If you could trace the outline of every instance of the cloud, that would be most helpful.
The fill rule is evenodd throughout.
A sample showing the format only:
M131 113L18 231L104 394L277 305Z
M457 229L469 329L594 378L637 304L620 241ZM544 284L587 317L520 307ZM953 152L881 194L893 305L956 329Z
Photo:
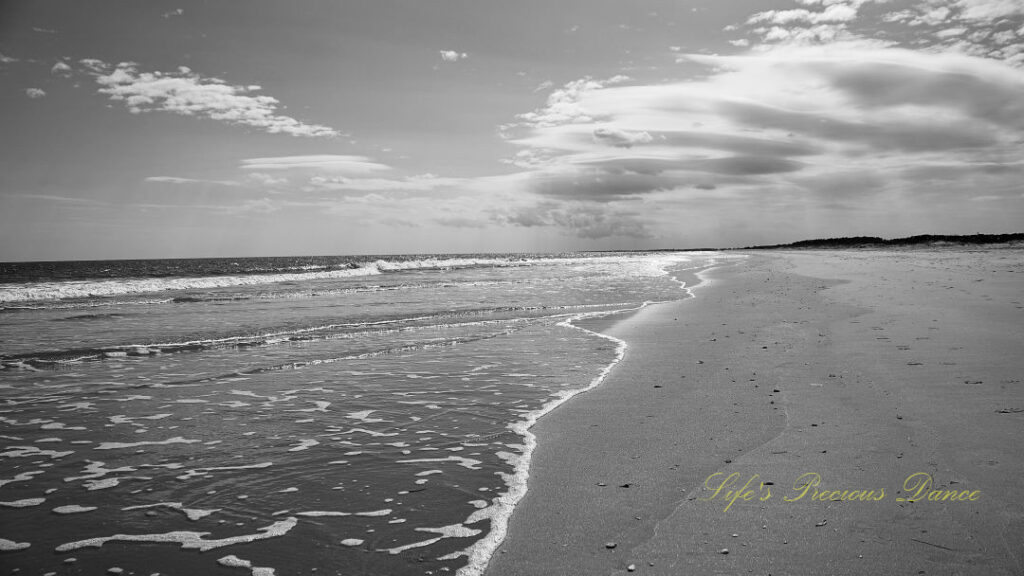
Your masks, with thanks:
M241 168L247 170L267 171L284 170L299 170L353 174L364 174L391 169L386 165L374 162L364 156L320 154L322 155L315 155L272 157L253 158L242 160Z
M228 186L240 186L239 182L227 180L211 180L184 178L165 176L154 176L145 178L145 182L173 184L179 185L184 184L202 184Z
M86 72L94 74L105 74L111 67L111 65L101 60L92 58L85 58L78 61L86 70Z
M991 22L997 19L1015 16L1024 16L1024 5L1016 0L955 0L954 4L962 11L962 17L966 19Z
M432 221L443 226L455 228L469 228L482 229L488 227L488 222L477 217L457 216L443 216L433 218Z
M47 93L43 90L38 88L26 88L25 92L29 99L40 99L46 97Z
M19 61L17 58L10 57L0 52L0 64L8 64L15 63Z
M850 4L837 3L827 6L823 11L815 12L804 9L780 10L774 10L758 13L752 16L747 20L747 24L769 23L782 25L796 23L819 24L823 23L846 22L853 20L857 15L857 7Z
M161 15L163 19L169 19L175 17L181 17L184 13L184 9L179 8L168 11Z
M323 190L369 192L393 191L412 192L424 192L456 186L465 183L467 179L446 177L439 177L432 174L425 174L402 178L354 178L342 176L334 177L314 176L308 180L308 189L315 190Z
M586 122L594 120L593 114L586 109L580 106L580 94L628 81L629 77L618 75L605 80L596 80L589 77L570 82L550 94L544 108L531 112L521 114L517 117L524 124L530 126L555 126L578 122ZM508 125L512 127L517 125Z
M305 123L291 117L278 114L279 101L271 96L255 94L260 90L259 86L231 85L220 79L203 77L186 67L180 67L176 72L140 72L135 63L122 63L114 67L93 58L79 61L101 86L98 92L123 103L134 114L156 111L169 112L176 114L212 119L229 124L252 127L270 133L278 133L301 137L333 137L341 135L337 130L323 125Z
M805 8L759 12L748 18L742 27L733 25L725 29L734 32L744 28L752 38L730 41L735 45L745 46L741 42L756 43L761 47L784 44L825 44L855 40L887 46L946 52L954 51L989 59L1001 60L1017 67L1024 67L1024 4L1018 0L914 0L891 7L887 0L842 0L810 1L798 0ZM878 7L867 11L867 6Z
M286 178L273 176L273 175L261 172L249 172L246 176L249 181L262 186L269 187L279 187L289 184L289 180Z
M63 61L57 61L53 66L50 71L52 75L62 76L66 77L72 75L73 72L72 67Z
M452 50L440 50L439 53L443 61L448 62L456 62L460 60L468 58L468 54L464 52L460 52Z
M561 227L574 234L584 236L670 234L669 213L686 222L686 214L741 209L765 214L795 209L814 214L837 211L877 216L877 210L865 208L865 199L888 199L889 205L907 208L914 198L942 199L935 206L963 201L963 190L980 186L1007 194L1018 186L1020 173L996 170L1024 156L1024 74L1007 63L955 53L921 52L857 40L811 47L795 44L763 47L733 56L681 55L683 60L704 70L690 80L658 84L580 79L554 91L544 107L519 115L517 123L502 128L507 140L521 148L509 162L524 169L519 188L527 202L494 217L507 225ZM910 167L940 167L948 177L940 182L906 175ZM570 209L583 214L570 219Z
M647 131L631 132L609 128L597 128L592 132L595 140L617 147L629 148L635 145L651 143L653 139Z
M582 202L562 202L547 200L535 205L508 209L498 209L493 211L492 220L500 224L530 228L539 227L553 227L563 229L580 238L593 239L614 237L637 238L650 238L652 235L642 220L635 214L614 206L600 206Z

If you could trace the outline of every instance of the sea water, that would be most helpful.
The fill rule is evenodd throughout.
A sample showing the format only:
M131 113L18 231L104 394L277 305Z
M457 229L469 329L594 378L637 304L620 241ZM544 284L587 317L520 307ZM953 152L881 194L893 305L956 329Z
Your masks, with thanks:
M623 353L627 344L574 323L579 320L629 312L650 303L688 297L681 274L711 265L714 253L654 253L274 258L0 264L0 557L7 572L44 573L228 574L479 574L504 534L508 517L525 491L534 439L527 429L539 417L573 395L597 385Z

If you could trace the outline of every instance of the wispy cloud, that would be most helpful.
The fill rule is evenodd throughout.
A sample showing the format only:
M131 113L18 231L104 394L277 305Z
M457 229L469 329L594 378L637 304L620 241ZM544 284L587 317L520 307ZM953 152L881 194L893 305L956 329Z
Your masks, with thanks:
M340 176L335 177L313 176L308 181L307 189L366 192L396 191L409 192L421 192L453 187L466 183L467 179L459 178L441 177L431 174L424 174L403 178L355 178Z
M40 99L46 97L47 93L43 90L38 88L26 88L25 92L29 99Z
M492 211L492 220L500 224L530 228L543 227L550 227L563 229L580 238L593 239L613 237L649 238L653 235L648 226L638 214L625 210L620 206L596 205L584 202L561 202L550 200L545 200L532 205L516 207L504 207Z
M225 186L239 186L240 182L228 180L210 180L186 178L165 176L155 176L145 178L145 182L182 185L183 184L201 184Z
M8 64L15 63L19 61L18 59L6 55L0 52L0 64Z
M340 132L327 126L307 123L278 113L280 102L271 96L257 94L262 87L254 85L231 85L220 79L204 77L183 66L172 72L141 72L135 63L122 63L114 67L94 58L79 61L100 85L99 92L123 103L134 114L157 111L210 119L230 124L252 127L266 132L286 134L303 137L339 137Z
M548 80L540 83L533 91L535 93L545 91L553 87L555 82Z
M246 170L268 171L283 170L297 170L319 172L341 173L353 175L366 174L390 169L389 166L375 162L364 156L323 154L319 155L290 156L243 159L240 167Z

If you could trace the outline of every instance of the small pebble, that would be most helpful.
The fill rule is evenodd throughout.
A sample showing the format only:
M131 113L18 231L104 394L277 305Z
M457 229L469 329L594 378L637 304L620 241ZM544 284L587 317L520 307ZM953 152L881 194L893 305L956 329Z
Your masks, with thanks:
M725 554L729 554L729 550L726 548L724 548L720 550L719 553L725 555Z
M604 544L607 549L612 549L616 548L617 544L614 542L608 542Z
M636 566L634 564L630 564L627 568L628 573L629 572L633 572L636 570Z

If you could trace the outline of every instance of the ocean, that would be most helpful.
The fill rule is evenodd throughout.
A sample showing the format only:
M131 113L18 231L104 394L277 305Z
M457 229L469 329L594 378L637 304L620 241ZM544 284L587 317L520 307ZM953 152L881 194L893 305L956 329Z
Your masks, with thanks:
M707 252L500 254L166 260L0 264L0 530L0 558L6 571L33 574L118 573L181 575L224 573L386 575L479 574L503 537L509 515L524 494L534 439L527 429L535 420L572 396L598 384L625 352L626 343L600 333L595 319L621 316L651 303L688 298L697 273L721 257Z

